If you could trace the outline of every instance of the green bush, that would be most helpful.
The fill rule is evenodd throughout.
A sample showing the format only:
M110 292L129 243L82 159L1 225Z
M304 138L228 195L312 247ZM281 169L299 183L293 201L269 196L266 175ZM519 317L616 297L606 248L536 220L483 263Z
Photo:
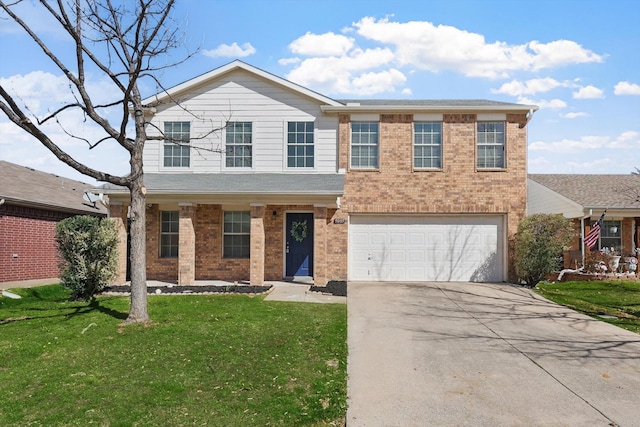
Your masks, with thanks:
M81 299L88 300L108 285L115 276L117 268L117 233L114 223L106 218L99 218L91 216L74 216L61 221L56 226L56 240L61 260L60 266L61 272L61 284L72 291L74 299Z
M575 235L575 231L570 220L559 215L545 214L534 214L522 220L519 225L515 240L515 264L516 274L529 287L533 287L549 273L557 267L558 259L566 249L571 240Z

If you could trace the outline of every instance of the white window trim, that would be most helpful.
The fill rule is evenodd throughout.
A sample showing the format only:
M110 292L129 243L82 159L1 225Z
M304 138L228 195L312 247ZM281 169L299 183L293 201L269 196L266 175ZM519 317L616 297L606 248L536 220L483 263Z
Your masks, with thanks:
M507 125L506 121L500 120L476 120L474 133L475 135L475 170L480 172L503 171L507 170ZM479 153L479 149L478 149L480 145L478 140L479 136L478 129L478 124L484 122L499 122L503 123L503 138L504 140L502 145L503 149L503 167L478 167ZM489 145L499 145L497 144L481 144L486 146Z
M380 121L370 120L353 120L353 114L352 118L349 124L349 170L358 171L379 171L381 163L381 151L380 147L381 143L380 138ZM377 146L378 150L377 155L377 166L373 167L369 166L365 167L352 166L353 147L353 143L352 139L353 135L353 129L352 127L353 123L378 123L378 139ZM379 118L379 115L366 115L369 116L375 116ZM365 116L364 114L356 116Z
M444 147L443 130L444 126L442 121L434 120L416 120L414 116L414 120L412 124L412 147L411 156L412 166L413 170L420 171L442 171L444 168ZM415 140L415 123L440 123L440 167L419 167L415 166L415 149L416 145ZM433 146L433 144L428 145L420 145L423 146Z
M221 170L228 172L238 171L238 172L255 170L256 164L256 154L255 150L256 146L255 141L256 143L255 135L256 137L256 122L252 120L247 120L240 119L231 121L234 123L251 123L252 127L252 136L251 149L252 167L241 166L243 167L235 167L227 166L226 163L227 154L226 153L226 144L227 127L224 128L221 137L221 144L223 148L223 153L221 157Z
M311 172L317 170L318 164L318 123L315 118L304 119L294 118L294 119L283 120L283 158L282 163L284 171L292 171L298 173ZM288 167L288 122L313 122L313 136L314 140L313 144L314 150L314 158L313 167Z

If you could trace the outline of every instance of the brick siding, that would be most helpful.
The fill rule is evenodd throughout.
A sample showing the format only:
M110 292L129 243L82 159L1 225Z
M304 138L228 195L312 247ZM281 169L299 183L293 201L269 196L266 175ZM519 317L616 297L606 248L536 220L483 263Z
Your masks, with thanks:
M73 215L42 209L8 205L0 205L0 282L55 278L59 277L60 272L58 266L59 260L57 246L55 242L55 227L58 222Z

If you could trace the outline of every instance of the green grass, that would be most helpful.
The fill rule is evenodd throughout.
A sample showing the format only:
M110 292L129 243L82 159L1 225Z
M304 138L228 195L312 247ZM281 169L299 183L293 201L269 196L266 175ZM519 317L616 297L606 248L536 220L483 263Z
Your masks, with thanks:
M122 325L129 306L129 297L100 297L95 304L68 301L69 292L57 285L12 291L22 295L23 299L0 298L0 426L84 426L90 424L109 426L303 426L342 425L346 411L346 305L275 302L264 302L263 298L237 295L183 296L149 296L149 312L154 322L146 325Z
M589 281L582 282L539 283L535 289L536 292L548 299L596 318L640 334L640 282L628 281ZM615 319L605 319L598 315L608 315L618 317Z

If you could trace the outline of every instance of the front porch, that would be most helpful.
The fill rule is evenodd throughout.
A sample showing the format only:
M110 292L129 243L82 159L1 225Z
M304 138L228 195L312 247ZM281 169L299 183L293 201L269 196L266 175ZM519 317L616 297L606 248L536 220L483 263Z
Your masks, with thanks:
M335 206L324 204L220 203L175 202L171 203L149 203L146 210L147 266L147 279L174 282L179 285L192 285L198 281L245 281L252 285L261 285L268 281L280 281L299 276L307 277L315 286L322 286L332 279L346 279L346 256L347 234L346 215ZM120 252L119 271L115 283L126 283L127 260L126 205L111 204L111 216L118 224Z

